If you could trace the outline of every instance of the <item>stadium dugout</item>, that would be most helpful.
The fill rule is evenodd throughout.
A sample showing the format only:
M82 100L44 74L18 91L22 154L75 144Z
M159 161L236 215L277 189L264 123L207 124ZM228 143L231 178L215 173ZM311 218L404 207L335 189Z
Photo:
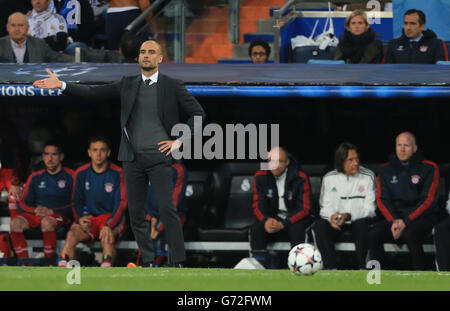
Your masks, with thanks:
M207 171L190 171L187 183L187 199L189 207L188 219L185 230L186 240L186 250L191 253L238 252L245 252L250 250L249 239L249 228L254 220L252 206L253 190L253 172L258 169L260 163L236 162L222 163L212 174ZM311 212L317 218L319 209L318 202L322 178L330 168L324 165L302 165L302 169L309 175L312 197ZM350 232L340 237L335 246L337 251L354 251L355 247ZM29 244L35 252L41 252L43 248L42 242L39 238L39 232L36 230L26 235L30 239ZM407 252L407 246L401 241L397 242L393 240L385 244L385 251L390 252ZM118 242L117 248L124 250L137 250L137 245L129 234ZM9 231L9 219L6 204L1 204L0 231ZM446 179L441 177L440 184L438 191L440 206L446 203L448 192ZM270 243L268 249L274 251L287 251L291 248L289 242L279 242ZM429 253L434 253L435 249L432 236L427 236L424 245L424 252ZM58 233L58 249L62 249L65 236L61 229ZM88 246L92 251L97 252L101 251L101 245L99 241ZM450 169L450 164L440 165L440 172L447 176ZM369 164L365 166L377 172L379 164ZM310 231L305 242L314 243L314 239ZM80 244L77 248L84 248L86 245Z
M448 142L448 99L450 95L450 66L432 65L343 65L283 64L270 64L255 66L248 64L175 64L163 63L160 68L163 73L183 81L188 89L200 102L207 112L207 123L263 123L280 122L282 141L289 141L287 149L299 156L303 170L310 176L314 203L313 208L317 212L317 201L322 177L326 170L334 148L337 142L350 138L365 151L369 167L375 171L379 164L387 160L388 153L392 151L392 137L402 126L407 125L421 138L423 149L428 157L439 164L441 171L441 204L445 203L448 190L449 158L433 145L433 141L425 138L433 135ZM205 160L187 160L188 175L187 198L189 205L189 212L185 228L186 248L188 252L216 252L249 251L248 228L253 216L251 205L253 174L258 168L259 162L251 161ZM75 63L71 64L0 64L0 110L9 112L12 108L32 111L41 106L47 111L76 107L83 111L88 111L96 116L97 103L64 96L57 90L41 90L33 87L32 82L45 76L45 68L50 68L64 81L95 85L116 81L125 75L134 75L139 69L138 64L120 64ZM400 126L385 129L383 133L373 137L369 136L373 119L377 113L377 121L390 118ZM1 204L1 231L9 231L9 220L6 204ZM124 238L118 243L118 249L137 249L134 240ZM385 247L388 252L406 252L406 246L388 242ZM355 246L344 239L336 244L338 250L353 251ZM289 250L289 243L280 242L269 245L271 250ZM37 252L42 248L42 242L33 238L29 243ZM319 120L328 109L332 110L325 121L326 129L319 124ZM424 247L428 253L434 252L433 241L429 239ZM107 103L113 112L118 107L118 103ZM350 127L343 125L343 121L355 122ZM100 243L95 243L91 246L96 250L100 249ZM348 130L350 134L344 138L340 135ZM431 115L426 111L430 107L434 109ZM286 134L283 127L293 130ZM62 247L63 240L58 240L58 246Z

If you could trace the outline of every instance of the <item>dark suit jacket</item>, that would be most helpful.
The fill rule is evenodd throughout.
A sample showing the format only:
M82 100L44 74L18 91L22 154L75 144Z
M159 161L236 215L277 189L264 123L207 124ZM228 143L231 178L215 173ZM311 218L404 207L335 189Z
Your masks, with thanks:
M27 36L26 43L28 58L29 63L56 62L74 62L74 57L67 54L55 52L55 51L51 49L43 39ZM15 62L14 52L11 45L11 41L9 35L0 38L0 59L6 60L10 62Z
M136 102L139 88L142 80L141 75L136 76L125 76L120 81L110 84L98 86L91 86L68 83L63 94L78 96L95 99L120 99L121 105L121 124L122 134L118 157L118 161L134 161L134 155L133 150L127 135L127 125ZM193 136L194 133L194 116L198 116L205 117L205 113L201 106L197 101L188 91L184 86L182 81L173 79L163 74L159 73L157 85L157 95L158 117L170 137L173 125L180 123L179 119L180 107L189 117L187 123ZM172 136L173 140L180 137Z

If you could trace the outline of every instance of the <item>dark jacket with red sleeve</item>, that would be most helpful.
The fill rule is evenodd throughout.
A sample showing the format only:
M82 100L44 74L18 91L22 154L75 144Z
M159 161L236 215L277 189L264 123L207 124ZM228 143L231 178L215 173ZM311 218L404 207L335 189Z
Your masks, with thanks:
M285 182L285 189L284 200L288 213L287 217L282 221L284 226L287 227L296 222L304 218L310 214L311 202L310 185L308 176L303 172L299 170L296 162L290 158L290 163L287 169L287 174ZM264 222L269 218L278 218L279 206L279 199L277 186L275 178L270 171L265 170L261 170L256 172L254 176L253 195L253 207L254 213L258 221Z
M391 64L403 64L407 63L412 64L434 64L438 61L448 61L449 59L447 48L444 41L438 39L435 33L429 29L424 31L423 32L423 37L417 42L410 42L409 37L408 39L402 30L402 37L393 39L386 50L382 63Z
M377 184L377 192L376 197L377 205L382 214L389 223L396 219L402 219L407 226L411 221L424 215L428 215L433 218L437 218L439 213L438 198L439 170L437 164L431 161L425 160L422 151L417 151L412 157L407 164L402 164L394 153L389 157L389 163L383 165L380 169Z

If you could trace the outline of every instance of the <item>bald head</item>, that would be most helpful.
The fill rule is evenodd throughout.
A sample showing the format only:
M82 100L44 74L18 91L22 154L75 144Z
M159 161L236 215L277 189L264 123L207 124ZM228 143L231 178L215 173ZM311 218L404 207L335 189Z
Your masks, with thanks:
M271 149L268 155L269 168L274 176L279 176L283 174L289 164L289 159L287 154L285 150L281 147L276 147L272 149Z
M7 30L11 39L12 40L16 43L20 45L21 44L25 41L28 31L29 27L28 23L27 18L23 13L17 12L12 14L8 17L8 19Z
M139 53L138 61L141 67L141 71L145 76L149 77L158 71L159 65L162 61L163 57L162 56L162 51L161 47L159 43L153 40L148 40L150 41L146 41L141 45Z
M396 141L396 154L398 158L401 162L407 162L414 154L417 150L418 148L416 142L415 136L412 133L408 132L402 132L397 136Z
M151 44L150 45L156 46L157 49L160 54L162 54L162 48L161 46L157 41L153 40L148 40L144 42L143 42L141 46L141 48L145 45Z
M11 24L18 21L23 22L28 25L28 21L26 15L20 12L14 12L16 13L12 13L8 18L8 24Z

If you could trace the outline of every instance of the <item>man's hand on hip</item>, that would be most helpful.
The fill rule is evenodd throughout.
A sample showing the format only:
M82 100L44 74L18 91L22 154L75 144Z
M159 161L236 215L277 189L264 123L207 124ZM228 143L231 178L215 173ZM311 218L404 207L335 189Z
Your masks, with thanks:
M178 140L166 140L158 142L159 147L160 146L158 149L161 153L165 153L167 150L166 156L170 155L172 152L173 151L179 149L181 146L181 142Z

